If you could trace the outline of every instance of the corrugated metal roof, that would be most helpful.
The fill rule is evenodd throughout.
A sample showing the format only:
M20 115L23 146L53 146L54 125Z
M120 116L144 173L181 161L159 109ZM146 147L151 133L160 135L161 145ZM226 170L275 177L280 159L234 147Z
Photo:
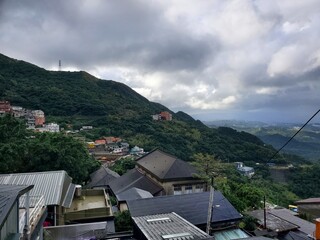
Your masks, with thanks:
M173 212L172 213L160 214L143 216L139 217L131 217L137 226L143 234L148 240L179 239L186 239L184 240L193 239L213 239L213 238L177 214Z
M38 172L27 173L7 174L0 174L0 184L19 185L34 185L34 188L30 191L30 195L39 196L43 195L45 199L45 205L62 205L66 193L72 180L65 171L61 170L62 171Z

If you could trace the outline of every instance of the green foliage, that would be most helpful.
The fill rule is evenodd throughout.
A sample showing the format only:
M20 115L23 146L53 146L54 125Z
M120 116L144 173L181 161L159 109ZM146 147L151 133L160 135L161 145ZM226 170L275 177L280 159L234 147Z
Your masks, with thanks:
M99 163L91 157L83 144L75 139L56 133L33 133L26 131L26 127L23 123L8 115L4 118L0 118L0 173L6 173L29 172L42 171L65 170L73 178L74 182L81 184L89 179L89 174L99 167Z
M302 166L293 168L289 171L289 187L291 191L292 191L300 197L302 198L319 197L320 193L320 184L319 180L320 164L318 163L314 163L316 164Z
M212 155L200 153L198 153L193 155L193 160L192 165L196 168L198 172L197 177L198 177L205 180L209 183L210 183L210 179L214 177L220 176L220 175L224 168L224 165Z
M120 232L133 230L132 229L132 223L130 214L128 210L121 212L117 212L115 215L115 226L116 232Z
M88 180L89 174L97 169L100 164L91 157L90 157L86 149L82 143L70 137L68 137L58 133L42 133L35 135L35 138L30 139L28 147L28 152L26 156L25 169L27 171L37 171L60 170L62 169L67 171L69 175L73 178L74 182L82 184Z
M253 217L245 214L243 217L242 221L240 222L239 226L247 231L252 232L256 229L257 223L256 219Z
M116 161L114 165L110 167L110 169L116 172L120 175L123 175L125 173L129 170L134 168L135 166L135 161L133 157L125 157L127 158L122 158Z

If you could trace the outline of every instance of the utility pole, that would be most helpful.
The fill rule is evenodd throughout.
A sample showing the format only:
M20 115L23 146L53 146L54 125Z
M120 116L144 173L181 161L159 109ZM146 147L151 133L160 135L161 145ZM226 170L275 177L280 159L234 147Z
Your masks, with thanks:
M266 216L266 199L264 195L264 229L267 229Z
M210 194L209 198L209 202L208 211L207 220L206 233L210 235L211 223L212 214L213 208L213 199L214 193L213 180L213 176L211 176Z

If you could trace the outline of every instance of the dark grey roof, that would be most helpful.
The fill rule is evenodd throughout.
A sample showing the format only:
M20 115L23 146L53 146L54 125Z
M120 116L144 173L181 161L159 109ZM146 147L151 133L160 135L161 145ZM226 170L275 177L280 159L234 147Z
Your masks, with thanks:
M187 162L181 160L176 157L157 149L143 156L137 160L137 165L148 172L152 174L157 178L161 180L167 180L176 179L193 178L195 173L197 172L195 168Z
M116 195L117 200L120 201L125 201L138 199L147 198L152 198L153 196L150 192L137 188L133 187L133 188L127 190L120 193Z
M309 235L301 234L301 232L297 231L289 231L289 232L282 236L279 236L278 239L283 240L307 240L314 239L314 238L307 236ZM312 234L311 236L313 236Z
M13 185L15 186L9 185L0 185L0 230L15 203L21 195L29 191L33 188L33 185L29 186L21 186Z
M60 171L38 172L25 173L7 174L0 174L0 184L19 185L34 185L34 188L30 191L30 195L39 196L43 195L45 200L45 205L62 205L66 194L70 184L72 180L65 171Z
M130 212L133 217L167 213L175 212L182 217L193 224L197 225L206 224L207 218L207 213L209 201L209 192L204 192L200 193L197 193L178 195L165 196L127 201L128 207ZM214 203L212 219L212 223L226 222L239 220L243 217L219 191L214 191Z
M298 229L298 225L296 225L280 218L275 215L274 215L269 212L267 212L266 217L266 221L267 229L269 229L276 232L284 232L292 230L296 230ZM264 223L264 210L255 210L247 213L249 214L249 215L257 219L259 223L259 224L263 225Z
M86 187L88 188L101 187L106 187L108 186L110 182L119 177L120 177L120 175L106 167L102 165L98 170L94 172L90 175L90 179L91 179L89 183Z
M280 218L296 225L299 226L299 229L297 229L307 235L309 234L311 235L315 230L315 224L295 216L293 212L287 209L283 208L284 209L272 209L268 210L268 213L272 214Z
M149 192L153 195L157 194L158 193L162 190L162 187L158 185L140 172L135 168L130 170L126 173L120 177L112 181L109 185L114 194L116 195L131 188L135 187Z
M320 204L320 198L307 198L309 199L305 199L297 201L296 200L296 204Z
M151 215L136 217L132 217L133 221L143 234L148 240L179 239L183 239L187 240L191 239L195 240L206 239L213 239L213 238L177 214L173 212L172 213Z

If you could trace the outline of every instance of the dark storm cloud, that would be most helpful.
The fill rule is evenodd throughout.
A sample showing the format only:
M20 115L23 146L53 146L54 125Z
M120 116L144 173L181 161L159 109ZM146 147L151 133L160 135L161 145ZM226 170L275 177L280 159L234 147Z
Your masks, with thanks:
M319 105L320 99L320 45L318 40L320 36L320 6L317 0L300 1L282 0L238 0L222 1L214 0L192 1L144 1L64 0L51 1L47 0L0 0L0 52L14 58L25 60L50 69L57 69L58 60L62 59L63 69L68 70L72 69L85 70L102 78L122 81L151 100L157 101L172 108L206 116L238 116L240 111L253 113L268 110L267 116L273 111L277 114L285 109L291 109L290 116L296 111L295 106L300 106L299 111Z
M44 65L48 65L61 58L70 63L79 67L91 68L97 64L132 66L137 66L151 71L159 68L164 71L172 71L184 69L193 69L205 65L207 59L211 54L209 39L198 39L172 26L162 17L161 7L145 2L133 1L98 1L97 5L90 5L88 1L24 1L24 5L15 1L7 1L5 5L7 22L3 26L14 36L19 35L21 30L25 33L24 40L17 40L16 48L22 48ZM25 29L15 29L16 25ZM34 33L37 35L35 39Z

